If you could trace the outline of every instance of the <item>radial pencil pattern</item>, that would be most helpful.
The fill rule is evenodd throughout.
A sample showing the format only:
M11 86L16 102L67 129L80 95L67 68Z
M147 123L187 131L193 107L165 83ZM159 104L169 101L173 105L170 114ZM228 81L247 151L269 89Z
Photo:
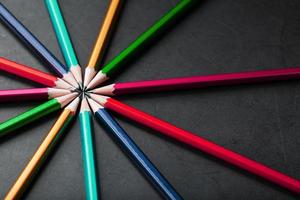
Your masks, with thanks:
M192 11L192 7L199 1L187 0L182 0L159 19L119 54L104 66L100 68L100 64L106 51L113 28L122 8L121 3L126 3L119 0L112 0L108 8L88 63L86 67L80 66L75 52L57 0L44 0L60 47L65 60L66 66L61 63L6 7L0 3L0 19L18 38L40 57L55 74L54 76L28 66L0 57L0 69L7 72L42 85L45 88L38 88L7 90L0 90L0 102L35 100L47 100L36 107L0 123L0 136L4 136L53 112L62 109L61 114L31 159L7 193L5 199L13 199L20 198L57 141L78 113L79 118L82 147L82 166L84 170L84 176L86 199L100 199L101 180L98 180L95 155L91 117L94 116L99 123L140 170L164 199L183 199L179 193L151 161L142 150L118 123L110 113L111 111L139 124L153 130L167 138L177 141L248 172L294 193L300 194L300 181L296 179L210 141L191 132L182 129L138 109L123 103L113 98L125 94L157 92L200 88L214 86L244 84L300 78L300 68L291 68L220 74L201 76L171 78L167 79L117 83L107 85L106 81L113 77L122 68L127 67L127 61L135 58L136 54L154 41L188 11Z

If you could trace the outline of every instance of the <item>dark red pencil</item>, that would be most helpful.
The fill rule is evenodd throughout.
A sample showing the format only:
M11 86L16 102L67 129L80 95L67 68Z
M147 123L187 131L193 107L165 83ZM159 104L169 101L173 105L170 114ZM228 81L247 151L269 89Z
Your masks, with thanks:
M0 90L0 102L11 101L15 101L34 100L45 100L49 99L54 98L65 95L69 94L72 92L69 90L53 88L30 88L28 89L24 89L4 90Z
M300 67L296 68L289 68L268 70L252 71L247 72L231 73L208 75L201 76L183 77L166 79L141 81L121 83L117 83L94 89L92 92L97 94L112 95L118 95L134 93L158 92L170 90L185 89L200 88L214 86L243 84L272 81L292 79L300 79Z

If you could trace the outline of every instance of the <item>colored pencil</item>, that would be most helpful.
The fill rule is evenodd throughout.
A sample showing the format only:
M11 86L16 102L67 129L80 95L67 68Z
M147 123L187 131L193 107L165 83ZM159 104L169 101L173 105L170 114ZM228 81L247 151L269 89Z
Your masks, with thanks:
M278 69L266 70L232 73L218 74L202 76L185 77L165 79L159 80L153 80L132 82L122 83L117 83L94 89L91 91L98 94L107 95L118 95L135 93L157 92L164 91L182 89L202 88L206 87L215 86L228 85L245 84L263 82L282 80L293 79L300 79L300 67L296 68L290 68Z
M165 199L174 200L182 199L178 193L173 187L148 158L131 138L103 107L90 98L89 100L90 105L98 121L102 124L118 143L123 150L127 153L137 166L147 177L155 187L165 198Z
M137 109L122 103L118 101L108 97L93 94L90 96L103 106L117 113L143 125L150 128L155 130L165 135L209 154L227 162L237 167L239 167L245 170L263 178L269 181L279 185L289 190L300 194L300 181L286 175L278 171L272 169L266 166L248 158L223 147L216 144L199 136L187 131L179 128L169 123L159 119Z
M60 78L53 76L49 74L33 68L11 61L2 57L0 57L0 70L4 71L35 82L49 87L53 87L65 89L71 89L74 87Z
M65 60L69 69L73 75L80 86L81 88L82 83L82 79L81 68L77 59L76 53L75 52L66 26L58 3L57 0L45 0L45 3L49 13L51 21L53 26L62 52Z
M155 37L164 30L166 30L166 27L176 19L192 4L193 0L181 0L177 5L161 18L145 32L142 34L124 50L117 56L106 65L97 74L90 82L87 87L89 89L93 88L98 85L105 81L117 70L122 66L124 66L125 62L131 58L139 51L143 48Z
M30 88L28 89L24 89L4 90L0 90L0 102L13 101L35 100L42 100L51 99L57 97L63 96L71 93L71 91L63 89L49 88Z
M90 109L87 102L86 97L83 97L81 105L79 117L80 121L81 136L82 150L83 165L84 171L85 189L86 191L86 199L98 199L98 193L97 180L94 150L94 144L93 139L94 137L92 128L91 115Z
M92 52L87 66L85 70L84 85L85 88L91 80L96 74L96 67L100 62L103 58L110 36L112 32L113 26L114 25L118 15L119 15L119 11L121 6L121 0L111 0L110 3L109 7L105 16L100 30L96 41Z
M20 39L22 41L30 47L31 47L36 54L43 59L43 61L47 63L47 66L51 67L57 74L58 76L74 86L78 85L77 84L72 74L68 72L67 73L65 66L46 48L31 32L10 12L1 2L0 4L0 20L10 28L10 30L16 34Z
M49 132L28 163L10 189L5 196L5 200L18 199L20 198L22 194L26 189L26 188L30 183L46 159L49 154L53 149L70 123L74 117L79 103L79 99L78 97L70 103L63 111Z
M17 116L11 118L6 121L2 122L0 125L0 137L5 135L10 132L19 128L42 117L63 107L75 98L78 94L76 93L72 93L70 94L52 99L40 105L21 114Z

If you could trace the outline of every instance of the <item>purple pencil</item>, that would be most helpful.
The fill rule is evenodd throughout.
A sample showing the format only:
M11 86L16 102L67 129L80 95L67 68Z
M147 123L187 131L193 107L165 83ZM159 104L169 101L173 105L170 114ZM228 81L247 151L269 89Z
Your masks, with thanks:
M300 79L300 67L296 68L290 68L267 70L254 71L235 73L231 73L219 74L200 76L186 77L176 78L157 80L153 80L132 82L122 83L117 83L105 86L90 91L97 94L108 95L118 95L134 93L141 93L163 91L181 89L185 89L200 88L212 86L230 85L241 84L264 82L280 80L295 79Z
M44 100L54 98L68 94L72 93L68 90L52 88L30 88L28 89L22 89L4 90L0 90L0 102L10 101L14 101L33 100Z

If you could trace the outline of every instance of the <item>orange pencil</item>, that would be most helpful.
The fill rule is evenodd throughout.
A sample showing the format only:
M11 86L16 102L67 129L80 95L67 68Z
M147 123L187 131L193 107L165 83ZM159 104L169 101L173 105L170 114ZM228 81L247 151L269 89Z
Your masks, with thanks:
M95 75L96 73L96 66L101 59L102 59L106 49L106 46L108 42L110 33L112 32L113 26L117 18L118 12L121 6L121 0L111 0L109 7L99 33L94 47L87 66L85 70L84 81L84 86L87 86L88 84Z
M30 183L30 181L41 165L49 153L56 143L56 142L75 115L79 102L79 96L73 102L68 105L61 114L56 122L53 126L48 134L33 156L16 181L6 195L4 200L18 199L22 194L26 188Z

